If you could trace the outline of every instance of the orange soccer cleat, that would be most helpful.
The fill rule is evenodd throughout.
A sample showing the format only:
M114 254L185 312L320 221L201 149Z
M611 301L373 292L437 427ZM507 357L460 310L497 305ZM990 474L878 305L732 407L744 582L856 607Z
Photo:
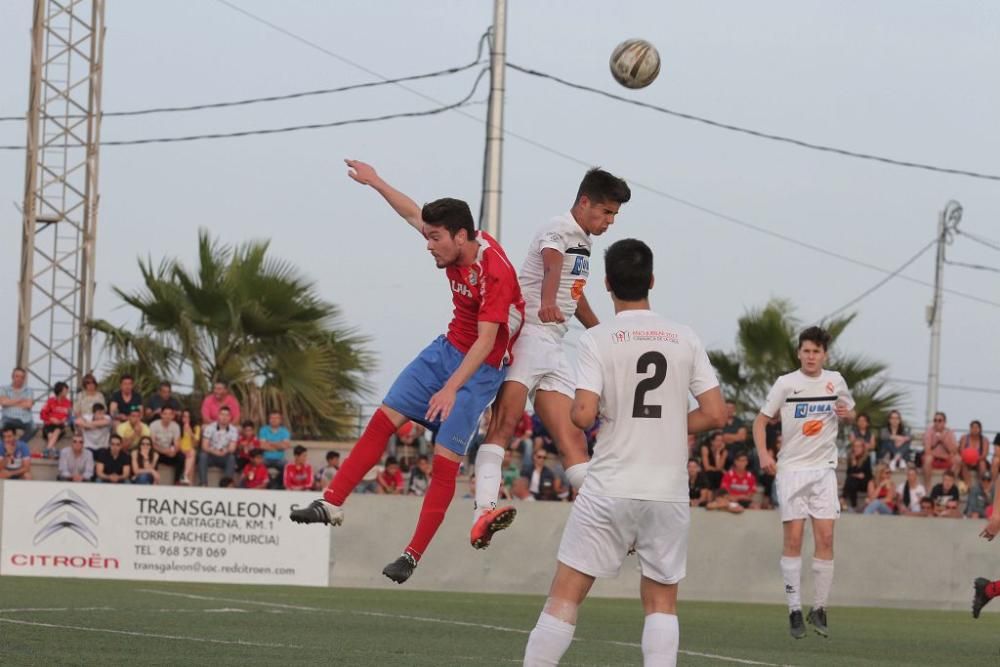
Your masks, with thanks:
M477 549L483 549L489 546L493 534L510 526L516 516L517 510L511 506L494 509L481 515L475 523L471 531L470 538L471 545Z

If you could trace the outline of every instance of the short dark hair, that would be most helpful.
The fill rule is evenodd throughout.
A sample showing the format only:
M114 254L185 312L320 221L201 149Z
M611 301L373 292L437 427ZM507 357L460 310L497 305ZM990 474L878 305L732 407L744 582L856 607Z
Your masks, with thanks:
M642 241L635 239L623 239L612 244L605 252L605 272L608 283L614 296L623 301L640 301L648 298L653 272L653 255L651 249Z
M57 397L64 390L68 389L68 383L60 381L55 383L53 387L53 392Z
M124 442L121 436L115 433L112 433L109 437L109 444L116 441L120 444Z
M418 462L420 461L429 462L429 457L426 455L423 454L419 455L417 460Z
M15 434L16 437L17 428L12 425L7 425L2 427L2 429L0 429L0 433L4 434L9 432Z
M464 201L452 198L443 198L424 204L420 215L426 224L437 227L444 227L453 239L460 230L465 230L469 240L473 240L477 237L474 220L468 204Z
M805 342L812 342L826 351L827 351L832 340L832 337L826 329L818 326L813 326L806 329L800 333L798 345L799 350Z
M171 389L172 389L172 384L168 381L164 380L159 383L158 388L162 388L165 387Z
M120 383L126 380L130 380L134 382L134 378L131 374L125 373L127 374L123 374L120 378Z
M106 406L103 404L99 402L92 404L92 412L96 412L100 411L102 412L106 410Z
M596 204L610 201L622 204L629 202L631 195L631 190L625 181L598 167L594 167L586 173L579 186L576 198L577 203L584 195Z
M328 451L326 454L326 460L328 461L333 458L339 458L341 454L337 451Z
M251 428L255 428L255 424L252 420L246 419L248 420L244 420L241 424L241 427L244 428L250 427Z
M398 461L396 457L392 456L388 456L386 459L384 464L386 467L390 465L397 464L398 466Z
M249 452L250 458L255 458L259 456L261 456L262 457L264 453L263 449L259 448L254 448Z
M937 411L934 415L935 417L940 416L944 421L948 421L945 413L941 411Z
M308 451L307 448L302 445L296 445L293 449L293 455L297 456Z

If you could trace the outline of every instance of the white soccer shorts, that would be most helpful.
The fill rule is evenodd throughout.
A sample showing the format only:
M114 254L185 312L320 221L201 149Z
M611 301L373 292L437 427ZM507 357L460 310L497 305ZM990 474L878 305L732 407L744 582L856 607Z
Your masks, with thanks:
M537 390L559 392L571 398L575 398L575 375L566 356L563 339L529 325L525 325L513 349L514 362L507 370L505 381L515 381L527 387L530 395Z
M821 469L778 471L775 480L782 522L809 518L826 519L837 519L840 515L840 507L836 471L831 468Z
M689 503L615 498L583 493L576 498L564 531L558 553L558 560L568 566L593 577L612 578L617 576L630 548L634 543L643 576L664 584L675 584L685 577L690 513Z

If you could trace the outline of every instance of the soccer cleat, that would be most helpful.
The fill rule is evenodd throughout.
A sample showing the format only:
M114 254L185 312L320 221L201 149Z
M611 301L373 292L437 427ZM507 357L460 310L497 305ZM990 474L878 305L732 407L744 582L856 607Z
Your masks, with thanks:
M819 607L817 608L811 609L807 616L808 623L813 626L814 631L819 635L825 638L829 638L826 613L825 608Z
M806 630L801 610L795 610L789 614L790 634L793 639L803 639L806 635Z
M331 504L321 499L318 499L311 502L308 506L301 508L294 505L290 513L290 518L293 522L306 524L313 523L322 523L333 526L342 525L344 518L344 512L342 508Z
M397 583L402 584L411 576L417 565L417 561L408 553L404 552L401 556L384 568L382 572L385 576Z
M494 509L481 515L474 524L470 534L470 541L473 548L480 549L486 549L490 544L493 534L510 526L516 516L517 510L513 507L507 507Z
M990 600L986 593L986 587L990 582L988 579L979 577L974 580L974 593L972 607L972 613L974 618L978 619L983 608Z

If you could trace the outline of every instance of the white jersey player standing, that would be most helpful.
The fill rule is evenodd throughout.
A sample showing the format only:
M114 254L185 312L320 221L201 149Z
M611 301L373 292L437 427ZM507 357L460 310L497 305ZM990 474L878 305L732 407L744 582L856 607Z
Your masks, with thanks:
M815 590L814 604L807 619L820 636L828 637L826 606L833 579L834 563L833 558L834 522L840 515L836 470L838 459L836 441L840 421L853 422L855 404L841 373L823 369L831 337L825 329L813 326L800 333L798 351L801 369L777 378L754 422L753 435L762 470L774 475L784 533L782 557L780 563L789 610L790 634L798 640L806 635L800 601L801 549L806 519L811 519L815 544L812 566ZM782 425L782 443L776 464L766 447L765 425L779 411Z
M578 609L597 577L616 577L630 547L634 546L642 572L640 591L645 617L641 643L645 666L675 666L679 640L676 604L678 582L685 576L690 511L687 478L688 434L722 427L726 419L724 400L704 347L692 329L649 311L648 293L653 284L653 254L643 242L629 239L615 242L605 254L606 282L614 303L616 318L584 333L579 344L578 373L571 420L582 429L592 425L600 411L602 425L588 473L568 519L559 549L557 569L547 600L526 647L524 665L532 667L556 665L572 642ZM694 394L699 407L689 413L689 395Z
M588 455L585 436L570 420L570 408L574 395L574 377L564 349L567 321L575 316L587 329L599 324L583 293L588 279L592 238L607 231L624 203L630 201L631 193L625 181L597 167L587 172L580 184L572 209L541 228L532 240L519 275L520 290L525 299L525 323L513 350L513 360L494 404L490 427L475 459L476 487L474 522L470 536L471 546L481 549L489 545L493 533L509 526L517 511L512 507L496 508L502 475L501 471L504 453L523 414L528 397L533 393L534 409L556 444L562 457L569 483L578 491L586 474Z

